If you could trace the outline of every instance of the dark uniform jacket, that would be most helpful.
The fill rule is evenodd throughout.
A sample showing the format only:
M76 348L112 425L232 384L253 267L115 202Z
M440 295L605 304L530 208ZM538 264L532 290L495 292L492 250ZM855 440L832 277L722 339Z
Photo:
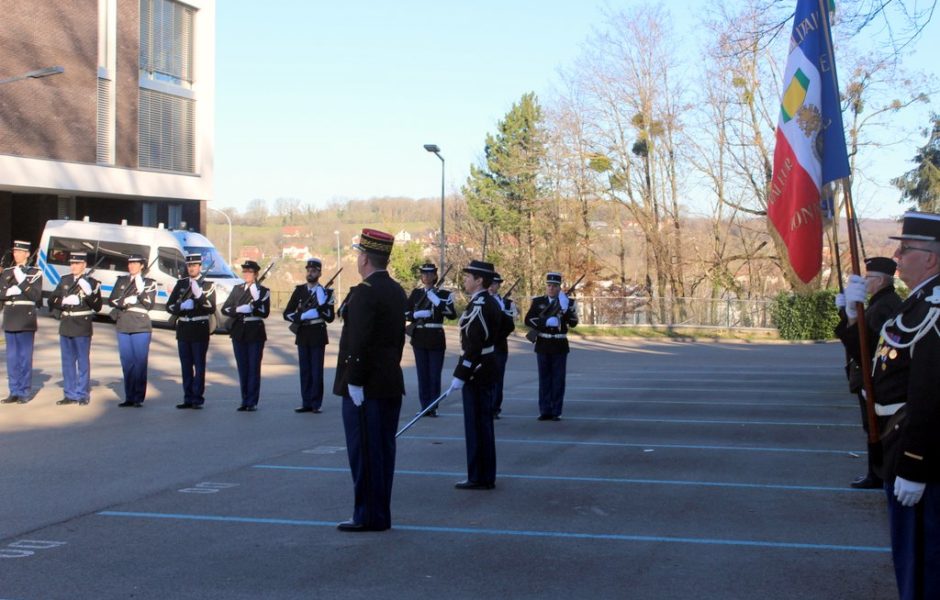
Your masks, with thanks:
M266 340L266 332L263 319L267 318L270 313L270 290L262 285L258 285L259 299L254 301L248 289L249 285L242 283L233 288L221 310L222 314L232 319L229 324L229 335L233 340L243 342L261 342ZM236 313L236 307L248 304L252 308L250 313Z
M387 271L372 272L361 284L352 288L343 303L344 323L340 340L338 360L333 393L342 396L348 395L348 385L364 386L365 398L388 398L399 397L405 394L403 375L400 364L405 340L405 317L407 298L401 286L390 277Z
M190 277L179 279L167 301L166 310L171 314L177 316L176 329L176 339L189 342L208 341L211 332L209 322L210 315L214 315L216 311L216 304L215 287L211 282L204 280L201 285L204 294L198 299L192 297L190 285ZM187 299L194 299L194 309L184 310L179 307Z
M295 335L295 344L299 346L324 346L329 343L326 323L334 322L335 314L334 306L335 300L333 289L322 288L318 283L312 290L306 283L296 286L283 313L283 318L287 321L298 325ZM310 309L316 309L320 315L315 319L301 320L301 314ZM325 297L325 303L321 305L316 294L316 289L321 289Z
M567 338L567 330L576 326L578 322L574 301L570 299L568 310L562 313L557 298L552 299L547 296L534 297L524 320L526 326L533 329L539 334L535 344L535 352L548 354L569 353L569 344ZM552 316L558 317L559 327L549 327L545 322Z
M905 403L888 421L881 435L884 457L884 479L891 479L896 475L915 482L940 482L940 375L940 323L937 318L940 313L940 276L935 276L903 302L896 315L884 324L875 354L873 369L873 384L876 404L883 406Z
M154 306L157 286L155 280L141 276L143 280L143 290L139 289L130 274L118 277L109 298L109 305L115 309L112 314L116 322L116 330L120 333L138 333L151 331L152 327L149 312ZM136 298L136 303L127 303L132 298Z
M517 312L517 308L514 302L510 299L504 299L494 295L494 300L499 304L502 312L501 323L495 342L496 352L508 353L508 343L507 341L509 336L515 328L515 319Z
M443 328L444 318L453 319L457 318L453 294L449 291L441 289L435 292L441 301L436 308L427 296L427 288L420 287L413 290L408 299L408 305L406 319L415 325L411 337L411 345L416 348L432 350L441 350L446 349L445 335ZM414 318L413 313L420 310L431 310L432 314L429 318Z
M496 375L495 344L503 325L504 315L498 303L487 290L481 290L472 297L459 320L461 347L462 353L452 376L467 382L485 384L494 381Z
M93 322L96 311L100 310L102 304L100 282L91 277L83 277L89 284L91 288L91 293L86 295L76 282L75 276L70 273L62 277L59 284L49 297L49 306L52 311L57 312L61 311L60 318L59 335L69 337L90 337L93 333ZM62 302L65 297L73 294L78 296L80 301L79 305L63 305Z
M0 275L0 304L3 310L3 330L9 332L36 331L38 309L42 301L42 277L39 268L23 266L21 270L26 276L22 283L18 283L14 275L14 267L5 268ZM8 293L9 288L16 286L22 290L20 294L12 295Z
M868 334L869 350L869 358L873 355L876 348L881 330L885 322L896 313L902 302L892 284L873 294L865 310L865 320ZM848 326L847 317L843 314L835 330L835 334L841 339L852 360L857 364L861 364L860 350L857 323Z

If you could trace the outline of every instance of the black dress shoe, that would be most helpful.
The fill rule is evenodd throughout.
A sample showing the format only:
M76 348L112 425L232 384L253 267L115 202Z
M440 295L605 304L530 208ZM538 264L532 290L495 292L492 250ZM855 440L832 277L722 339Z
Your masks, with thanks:
M248 410L248 407L244 405L240 406L236 409L239 412L244 412Z
M554 416L550 418L552 419L550 420L555 421L560 421L561 419L561 417L559 416Z
M193 405L189 403L183 403L175 405L177 409L189 409L193 408Z
M455 484L455 489L478 490L489 490L495 488L495 484L476 483L468 480L464 480Z
M249 412L253 412L257 411L257 406L249 406L245 409Z
M312 411L315 414L319 414L323 411L319 408L313 408Z
M541 421L545 421L553 419L551 415L539 415L538 419L537 420Z
M426 415L428 417L436 418L439 416L436 410L437 409L429 411Z
M296 413L303 413L314 412L314 408L302 407L298 407L300 408L295 408L294 411Z
M134 401L133 406L137 408L141 408L143 404L142 402L135 402Z
M64 398L56 402L57 405L68 405L76 403L77 402L73 400L68 398Z
M139 406L139 403L135 403L130 401L125 401L123 402L118 404L118 407L134 407L135 405Z
M342 522L337 525L337 529L340 531L349 532L365 532L370 530L364 525L351 520Z
M493 417L493 418L497 420L501 418L499 413L495 413Z
M26 404L30 402L30 398L21 396L17 398L17 404Z
M15 395L11 395L7 397L0 400L0 404L9 404L16 403L19 401L19 397Z
M883 480L872 474L868 474L868 475L860 477L855 480L850 484L853 489L879 489L883 488Z
M90 399L86 398L84 398L77 401L77 403L81 406L85 406L89 404L90 403Z
M194 404L189 407L189 408L193 410L201 410L205 407L201 404Z

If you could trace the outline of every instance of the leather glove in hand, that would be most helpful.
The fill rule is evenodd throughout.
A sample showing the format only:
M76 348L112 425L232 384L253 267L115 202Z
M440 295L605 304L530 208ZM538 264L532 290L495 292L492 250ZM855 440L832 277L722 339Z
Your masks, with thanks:
M414 311L413 315L414 319L429 318L432 316L432 310L419 310Z
M193 310L195 305L194 301L191 299L187 299L180 304L180 309L183 310Z
M844 309L846 306L846 301L844 293L836 293L835 300L835 305L837 309Z
M21 289L18 285L14 285L9 287L6 291L6 295L9 297L20 295L23 293Z
M254 283L249 286L249 292L253 300L256 301L260 298L260 291L256 283Z
M558 318L553 316L546 319L545 324L546 326L551 327L558 327L560 326L560 322Z
M456 391L461 390L464 386L465 382L460 379L455 377L452 381L450 388L451 390Z
M79 287L85 295L90 295L92 292L92 288L89 282L85 278L80 278L77 282Z
M427 297L436 308L441 302L441 300L432 288L427 291Z
M23 282L26 278L26 274L21 266L18 266L13 269L13 274L18 284Z
M857 310L856 303L864 303L866 298L865 281L861 276L855 275L849 276L849 282L845 287L846 313L849 318L853 319L857 318Z
M252 312L252 308L250 304L243 304L245 305L240 305L235 308L235 312L242 314L249 314Z
M305 311L300 315L301 320L311 320L319 318L319 313L317 309L309 309Z
M62 300L62 306L76 306L80 304L80 300L78 295L73 294L65 296Z
M356 407L361 407L364 402L364 390L362 386L348 385L349 395L352 401Z
M901 477L896 477L894 487L894 493L898 501L902 506L911 507L918 503L921 499L925 489L925 483L909 481Z
M559 292L558 298L559 304L563 312L567 311L569 309L570 303L568 296L563 292Z
M134 277L134 283L137 288L139 292L144 290L145 284L143 278L140 274L139 274Z
M315 290L316 298L317 296L317 301L319 305L324 305L327 299L327 295L324 289L318 286Z
M201 298L203 294L203 291L201 286L196 279L190 279L190 286L192 294L196 299Z
M124 300L124 304L127 305L133 305L137 304L138 300L138 299L137 295L133 295L131 296L127 296Z

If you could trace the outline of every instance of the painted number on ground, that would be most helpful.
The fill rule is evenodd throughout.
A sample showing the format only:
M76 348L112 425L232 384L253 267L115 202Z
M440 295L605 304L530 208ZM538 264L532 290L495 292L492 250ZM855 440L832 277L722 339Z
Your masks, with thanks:
M5 547L0 548L0 558L23 558L35 555L37 551L52 549L66 544L66 542L59 541L39 540L29 540L27 539L14 542Z
M192 487L177 490L182 493L203 494L213 494L225 489L236 487L239 484L211 482L201 482Z

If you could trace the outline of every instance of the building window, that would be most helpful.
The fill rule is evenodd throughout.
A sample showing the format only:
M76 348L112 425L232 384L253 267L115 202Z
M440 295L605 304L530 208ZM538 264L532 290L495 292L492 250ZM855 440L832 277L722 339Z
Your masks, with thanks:
M157 225L157 208L155 203L151 202L144 202L142 205L142 225L148 227L153 227Z
M178 204L172 204L168 206L168 213L167 224L170 229L179 229L182 222L182 205Z
M195 124L194 120L195 106L193 100L143 88L139 90L139 167L193 173L195 170Z
M193 8L171 0L140 0L141 31L140 36L140 69L155 79L179 85L187 86L193 82L193 29L195 12Z

